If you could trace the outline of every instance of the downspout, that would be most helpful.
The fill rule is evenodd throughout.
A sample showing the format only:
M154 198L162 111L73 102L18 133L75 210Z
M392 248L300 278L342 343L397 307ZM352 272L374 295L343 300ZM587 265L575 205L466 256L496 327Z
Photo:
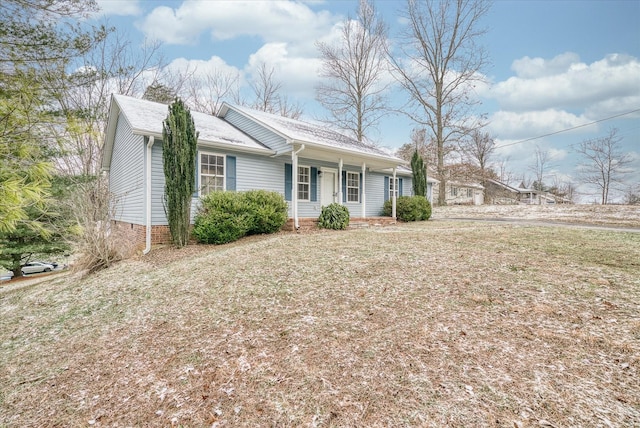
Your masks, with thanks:
M146 245L143 254L145 255L151 251L151 241L152 217L151 213L152 203L151 204L152 198L151 172L152 162L152 148L154 144L154 136L149 136L148 142L146 146L147 153L146 154L146 175L145 179L146 193L146 221L145 219L146 227Z
M294 220L294 227L296 231L299 230L298 207L298 195L297 191L298 175L298 154L305 149L305 145L303 143L297 151L292 151L292 189L291 193L292 199L292 208Z

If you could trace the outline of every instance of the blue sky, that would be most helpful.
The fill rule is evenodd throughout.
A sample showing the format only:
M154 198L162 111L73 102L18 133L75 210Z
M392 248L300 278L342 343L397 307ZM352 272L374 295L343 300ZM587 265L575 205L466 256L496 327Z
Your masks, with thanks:
M483 71L488 84L478 88L479 103L475 113L488 115L490 122L488 129L499 145L495 160L506 159L507 168L515 173L530 175L536 146L552 155L552 164L545 182L575 180L578 159L571 146L583 140L603 136L614 126L623 138L623 147L634 159L634 172L628 176L629 182L640 183L640 1L515 1L497 0L482 23L488 30L482 41L490 56L491 64ZM201 70L214 68L239 72L248 80L262 61L274 68L285 95L304 106L305 116L310 119L323 114L313 97L319 65L315 40L330 42L336 39L341 24L348 15L355 16L357 0L325 1L161 1L98 0L105 16L137 44L146 38L163 42L162 51L172 67L197 66ZM371 137L382 146L396 148L407 142L413 125L405 116L387 116L380 124L378 134ZM405 2L397 0L377 0L375 5L390 27L390 38L394 38L403 27L397 13ZM593 122L635 110L639 111L578 129L521 143L517 142ZM397 103L407 96L395 88L390 94ZM588 188L582 187L584 202L593 201Z

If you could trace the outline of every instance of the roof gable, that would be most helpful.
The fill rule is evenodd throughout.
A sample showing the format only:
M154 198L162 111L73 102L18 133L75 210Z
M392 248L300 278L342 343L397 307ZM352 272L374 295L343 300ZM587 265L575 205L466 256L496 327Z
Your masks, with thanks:
M133 134L146 136L151 135L162 139L163 123L168 114L168 105L164 104L117 94L112 94L105 144L105 155L103 159L103 169L108 169L110 165L110 153L114 145L116 123L120 114L128 123ZM263 152L267 154L273 154L272 150L218 117L195 111L191 111L197 132L199 133L198 144L205 145L231 147L242 151Z
M240 106L225 104L224 104L219 116L224 117L229 110L233 110L266 127L289 141L323 148L356 153L363 155L384 158L402 164L406 162L389 153L370 142L361 142L332 129L328 128L326 124L317 124L289 118Z

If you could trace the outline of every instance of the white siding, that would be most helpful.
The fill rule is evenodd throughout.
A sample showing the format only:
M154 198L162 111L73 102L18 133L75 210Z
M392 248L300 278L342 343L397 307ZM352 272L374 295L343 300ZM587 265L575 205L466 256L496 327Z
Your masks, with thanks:
M143 136L134 136L121 113L118 119L114 142L111 166L109 174L109 188L116 198L116 212L113 219L135 224L144 224L144 172L143 168L145 147Z

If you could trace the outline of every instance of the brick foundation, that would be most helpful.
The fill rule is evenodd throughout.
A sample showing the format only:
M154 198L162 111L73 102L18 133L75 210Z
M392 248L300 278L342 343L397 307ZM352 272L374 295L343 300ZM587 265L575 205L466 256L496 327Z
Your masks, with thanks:
M118 234L118 239L122 239L129 245L136 250L141 250L145 248L146 244L146 226L117 221L112 221L111 224L114 232ZM350 228L356 228L374 226L385 226L395 224L396 220L390 217L371 217L367 218L350 218ZM165 225L157 225L152 227L151 234L151 245L165 245L171 243L171 238L169 226ZM299 227L298 232L306 232L318 229L318 219L314 218L299 218ZM288 231L295 231L293 218L289 218L281 230Z

